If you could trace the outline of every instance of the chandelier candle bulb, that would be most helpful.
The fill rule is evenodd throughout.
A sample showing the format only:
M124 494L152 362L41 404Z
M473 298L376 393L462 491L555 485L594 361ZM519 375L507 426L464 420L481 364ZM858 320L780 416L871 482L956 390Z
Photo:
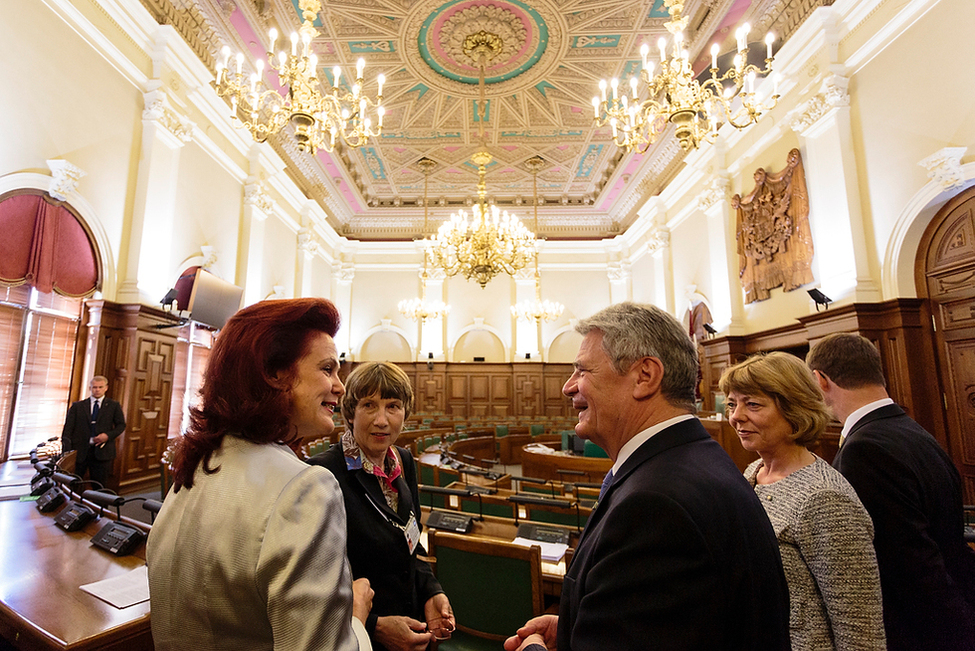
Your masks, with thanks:
M600 104L598 96L593 96L592 101L594 112L594 118L598 120L599 114L599 104Z
M299 38L297 32L291 32L291 56L297 56L297 46Z
M357 80L361 80L363 78L363 74L365 65L365 59L360 57L357 61Z
M613 78L610 83L612 90L613 98L615 102L618 98L618 83L619 83L617 78Z
M236 56L236 73L238 76L242 74L242 69L244 54L239 52Z
M630 78L630 83L632 98L635 102L638 98L637 89L638 81L636 75Z
M385 82L385 77L382 73L377 76L378 90L378 97L381 99L383 93L382 92L383 86Z
M662 37L658 41L658 46L660 54L661 62L662 66L666 66L666 39Z
M648 60L649 52L650 48L648 43L644 42L640 48L640 52L642 60L643 67L645 70L648 66Z
M601 79L599 83L599 87L601 92L602 102L606 102L607 100L606 89L607 85L605 79Z
M268 51L273 51L278 35L278 31L273 27L268 31L269 38L269 42Z
M711 54L711 66L712 70L717 70L717 58L719 50L719 45L716 43L712 45L710 52Z
M771 60L773 58L772 53L772 44L775 40L774 36L771 32L766 35L765 41L767 48L767 59Z

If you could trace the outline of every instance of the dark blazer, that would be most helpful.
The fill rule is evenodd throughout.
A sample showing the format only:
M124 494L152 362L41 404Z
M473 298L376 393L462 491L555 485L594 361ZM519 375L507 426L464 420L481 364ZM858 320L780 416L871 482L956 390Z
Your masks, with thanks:
M880 575L888 648L892 651L906 650L973 651L975 647L975 555L963 540L963 514L960 476L951 459L932 436L895 405L888 405L867 414L853 426L832 462L853 486L872 519L875 530L874 542Z
M90 397L73 403L68 410L62 432L62 451L76 450L79 463L87 460L90 449L89 440L92 436L90 427L91 413L91 401ZM102 446L94 448L94 459L98 461L107 461L115 458L116 454L115 440L124 432L126 425L123 411L120 403L103 396L95 428L96 435L105 432L110 439Z
M324 452L309 458L310 464L323 466L330 470L340 485L346 510L348 535L347 552L354 579L368 578L374 592L373 605L365 628L373 638L378 616L399 615L425 621L424 606L429 597L444 592L427 562L417 558L417 554L427 555L421 543L410 555L403 531L392 522L405 526L412 511L421 529L416 466L409 451L398 447L404 471L394 483L399 493L399 512L394 512L386 503L378 478L361 470L348 470L341 443L336 443ZM385 648L373 640L374 649Z
M590 517L563 583L558 630L558 651L646 650L651 649L716 651L745 650L766 651L789 650L789 594L773 529L759 500L725 451L708 434L695 418L672 425L646 441L623 464L606 493Z

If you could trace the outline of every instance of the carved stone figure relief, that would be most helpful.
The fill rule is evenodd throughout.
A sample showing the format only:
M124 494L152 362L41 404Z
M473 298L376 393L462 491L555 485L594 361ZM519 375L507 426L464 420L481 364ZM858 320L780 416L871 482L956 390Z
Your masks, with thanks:
M744 197L737 194L732 197L732 205L737 215L736 237L740 262L739 273L746 304L767 299L772 288L782 286L784 291L792 291L814 280L810 268L813 255L813 246L808 220L809 204L800 152L795 148L789 152L785 169L778 173L769 174L762 168L757 169L754 176L756 184L751 193Z

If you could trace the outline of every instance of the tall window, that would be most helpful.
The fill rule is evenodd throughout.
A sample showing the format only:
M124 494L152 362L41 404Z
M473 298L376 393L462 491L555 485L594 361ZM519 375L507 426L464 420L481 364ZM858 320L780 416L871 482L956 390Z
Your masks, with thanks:
M82 299L66 297L51 293L42 293L26 285L13 287L0 286L0 460L25 455L41 442L60 435L68 404L76 339L80 318Z

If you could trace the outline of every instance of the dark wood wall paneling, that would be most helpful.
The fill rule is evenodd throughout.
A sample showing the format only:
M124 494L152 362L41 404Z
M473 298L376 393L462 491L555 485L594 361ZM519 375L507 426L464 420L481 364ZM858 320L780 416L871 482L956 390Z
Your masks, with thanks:
M569 399L561 393L562 386L572 373L572 365L565 363L554 364L529 362L509 363L464 363L422 362L399 363L413 382L415 393L415 411L467 417L547 416L551 417L576 415Z
M109 396L122 404L126 419L126 431L117 441L117 455L110 481L111 487L121 492L133 492L158 486L161 455L166 448L177 346L177 329L171 326L177 321L172 315L152 307L129 304L123 305L101 300L85 302L82 326L79 330L79 341L84 343L85 353L93 362L93 375L105 375L110 382ZM88 394L83 380L73 391L75 400Z
M904 298L878 303L845 305L798 318L796 324L750 335L720 337L704 342L704 410L714 411L714 392L718 392L718 381L724 369L755 353L776 350L784 350L803 357L811 345L829 334L837 332L858 332L873 342L879 349L891 398L906 409L907 413L936 437L947 450L944 409L936 380L937 370L928 301ZM830 426L818 452L829 460L835 454L841 424L834 422Z

